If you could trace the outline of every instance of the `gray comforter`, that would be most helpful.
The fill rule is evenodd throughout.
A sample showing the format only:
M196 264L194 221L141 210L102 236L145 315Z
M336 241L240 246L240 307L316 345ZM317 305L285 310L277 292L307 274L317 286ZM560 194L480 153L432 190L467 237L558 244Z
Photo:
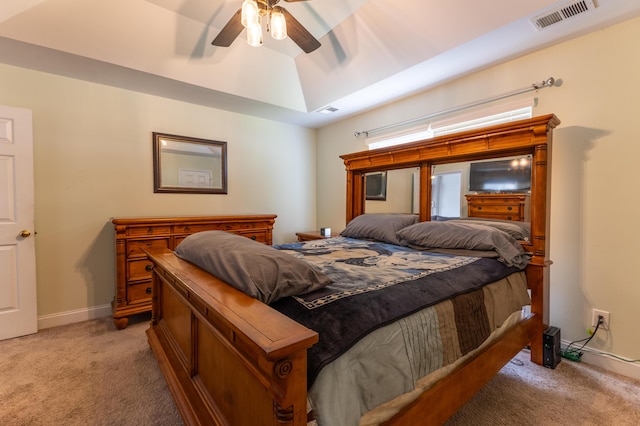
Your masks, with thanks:
M472 340L478 342L483 341L488 337L484 333L496 331L508 316L530 302L526 288L525 273L519 272L497 282L483 287L476 296L465 298L467 302L474 300L480 304L474 304L476 313L466 318L462 318L470 314L460 310L461 300L445 301L403 318L371 333L322 370L309 392L310 403L319 426L359 426L361 416L379 405L414 389L418 380L439 369L452 364L468 350L463 342Z

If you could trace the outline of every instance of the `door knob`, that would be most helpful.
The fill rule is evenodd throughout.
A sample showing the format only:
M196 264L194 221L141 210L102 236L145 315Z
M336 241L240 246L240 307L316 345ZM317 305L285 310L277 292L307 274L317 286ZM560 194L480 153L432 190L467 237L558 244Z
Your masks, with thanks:
M31 234L32 233L28 230L22 230L19 235L24 238L26 238L30 236Z

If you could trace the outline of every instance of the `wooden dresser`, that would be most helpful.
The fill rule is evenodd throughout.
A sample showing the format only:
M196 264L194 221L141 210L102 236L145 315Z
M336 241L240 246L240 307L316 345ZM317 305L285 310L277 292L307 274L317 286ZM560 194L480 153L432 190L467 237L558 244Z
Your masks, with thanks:
M276 215L245 215L239 216L156 217L138 218L112 218L115 230L115 249L116 271L115 296L112 305L114 323L119 330L127 327L129 315L151 311L152 291L152 263L148 260L142 248L168 248L172 250L185 238L192 233L210 230L221 230L238 234L269 245L272 245L272 231Z
M525 222L529 221L529 194L467 194L466 196L468 207L468 217L499 219Z

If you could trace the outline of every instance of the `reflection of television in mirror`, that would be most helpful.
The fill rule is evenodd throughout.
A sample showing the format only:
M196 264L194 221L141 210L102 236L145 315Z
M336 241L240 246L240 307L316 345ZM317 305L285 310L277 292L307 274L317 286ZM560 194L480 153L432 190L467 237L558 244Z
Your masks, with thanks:
M525 192L531 189L531 157L517 158L493 161L475 162L470 164L469 191L480 192Z

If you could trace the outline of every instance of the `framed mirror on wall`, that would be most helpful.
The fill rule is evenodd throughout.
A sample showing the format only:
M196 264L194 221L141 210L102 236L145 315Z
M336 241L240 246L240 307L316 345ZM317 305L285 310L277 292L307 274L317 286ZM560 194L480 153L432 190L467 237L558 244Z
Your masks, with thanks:
M153 153L154 193L186 193L227 194L227 157L226 142L196 138L153 132Z

